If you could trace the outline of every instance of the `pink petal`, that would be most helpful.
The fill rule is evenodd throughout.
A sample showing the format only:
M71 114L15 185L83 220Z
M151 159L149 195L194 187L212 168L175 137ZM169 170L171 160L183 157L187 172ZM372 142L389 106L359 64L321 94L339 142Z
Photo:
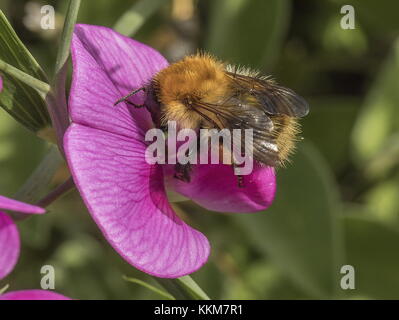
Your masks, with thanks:
M24 213L35 214L41 214L45 212L45 209L32 205L28 204L15 200L2 196L0 196L0 209L15 211Z
M143 109L135 109L122 103L117 106L113 105L117 100L131 91L145 85L153 76L157 72L167 66L167 61L155 50L143 44L121 35L110 29L103 27L77 24L72 41L73 79L69 103L71 116L73 122L130 137L135 135L138 127L146 131L152 124L149 112ZM133 102L138 103L143 102L144 96L140 93L129 99Z
M159 70L167 65L165 59L153 49L119 34L108 28L84 25L77 25L72 43L73 79L70 100L70 108L73 124L66 134L64 141L67 159L75 182L93 218L115 250L131 264L144 272L161 277L179 277L190 273L201 267L206 261L210 250L208 241L201 233L191 228L179 219L170 207L165 193L161 167L146 164L144 137L146 130L152 125L149 113L145 110L138 110L124 105L112 106L115 101L130 91L142 86ZM139 97L134 97L133 102L140 103Z
M206 165L202 165L195 165L191 174L191 182L187 183L173 178L174 170L174 166L170 165L164 166L167 187L169 187L202 206L210 210L221 212L246 213L260 211L269 207L272 203L275 195L276 187L276 179L273 167L266 167L254 166L254 171L249 175L243 176L244 188L238 187L237 176L234 175L232 166L220 164L212 164Z
M20 291L16 291L8 292L0 296L0 300L71 300L71 299L55 292L46 290L22 290Z
M11 272L15 265L17 261L19 256L20 246L20 242L18 230L15 224L11 218L5 213L0 211L0 279L4 278Z
M163 176L161 167L147 164L144 155L146 147L142 139L126 137L100 130L79 125L74 123L67 132L64 141L68 162L76 184L92 216L109 242L119 254L135 267L147 273L160 277L176 278L191 273L200 268L206 261L210 250L208 241L201 233L193 229L179 219L173 211L168 202L163 185Z

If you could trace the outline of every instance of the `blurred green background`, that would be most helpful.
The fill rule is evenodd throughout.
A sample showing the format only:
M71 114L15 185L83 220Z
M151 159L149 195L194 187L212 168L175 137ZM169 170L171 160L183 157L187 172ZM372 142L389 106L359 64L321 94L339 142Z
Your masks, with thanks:
M160 5L133 37L161 51L171 62L203 48L227 61L248 66L272 75L282 84L295 90L310 102L311 112L302 122L304 140L298 144L298 150L287 168L278 170L278 193L273 206L267 211L249 215L235 215L208 212L190 202L179 203L175 209L183 213L189 223L206 234L212 245L212 253L208 263L192 276L212 299L324 299L399 298L399 42L398 1L347 0L214 0L166 0ZM49 207L50 213L44 216L31 218L19 223L22 239L21 258L12 275L0 282L0 288L9 282L11 290L40 287L41 265L50 264L56 268L56 291L77 299L157 299L161 297L147 289L121 279L124 274L157 285L151 278L128 265L109 246L90 217L76 192L72 192ZM46 1L0 0L0 6L22 40L46 71L52 71L67 1ZM0 195L13 196L48 150L48 145L33 135L0 109ZM124 13L134 5L135 1L84 0L81 6L77 22L113 27ZM56 9L56 30L43 31L35 22L43 4L52 4ZM342 290L340 268L348 264L355 268L355 290ZM342 30L340 9L347 3L355 8L355 29ZM62 168L52 183L58 184L68 177L67 168ZM130 28L129 23L117 28Z

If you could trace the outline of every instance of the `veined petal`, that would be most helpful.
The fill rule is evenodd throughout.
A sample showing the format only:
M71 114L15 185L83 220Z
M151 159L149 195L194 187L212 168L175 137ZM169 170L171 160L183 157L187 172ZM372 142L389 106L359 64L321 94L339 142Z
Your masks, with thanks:
M190 273L201 267L206 261L210 250L208 241L201 233L191 228L178 218L168 203L163 184L162 168L145 163L145 145L144 138L146 130L152 126L151 118L147 110L140 110L128 107L123 103L115 107L114 102L127 93L144 85L158 71L168 65L166 60L154 50L142 44L121 35L108 28L85 25L77 25L75 31L72 43L73 77L70 98L70 112L74 123L67 132L64 140L66 156L75 182L92 216L113 248L131 264L144 272L161 277L179 277ZM144 96L136 95L131 101L142 104Z
M71 299L60 294L52 291L46 290L21 290L19 291L14 291L8 292L2 295L0 295L0 300L71 300Z
M20 242L19 235L17 227L11 218L5 213L0 211L0 279L4 278L11 272L15 265L18 259L20 250Z
M45 209L41 208L40 207L28 204L12 199L2 196L0 196L0 209L7 210L15 211L24 213L35 214L41 214L45 212Z
M76 184L92 216L109 242L119 254L135 267L145 272L159 277L172 278L179 277L193 272L200 268L207 260L210 248L207 240L204 235L188 226L176 216L169 204L164 189L162 168L157 165L149 165L144 158L146 146L143 137L139 138L123 136L106 131L88 127L77 124L73 124L67 132L64 142L68 162Z
M191 182L187 183L173 178L174 170L174 165L163 166L166 179L166 186L210 210L221 212L244 213L255 212L263 210L267 208L272 204L276 190L276 179L273 167L262 167L258 165L254 165L254 169L251 174L243 176L243 187L238 187L237 177L234 173L231 165L217 164L202 164L198 165L193 165L193 169L191 175Z
M73 78L69 103L70 112L73 122L130 137L137 135L137 129L146 130L152 126L150 114L146 109L136 109L123 103L113 106L117 100L133 90L143 87L157 72L167 66L167 61L155 50L143 44L122 35L108 28L88 25L76 25L72 42ZM145 97L141 91L129 100L138 104L143 103Z

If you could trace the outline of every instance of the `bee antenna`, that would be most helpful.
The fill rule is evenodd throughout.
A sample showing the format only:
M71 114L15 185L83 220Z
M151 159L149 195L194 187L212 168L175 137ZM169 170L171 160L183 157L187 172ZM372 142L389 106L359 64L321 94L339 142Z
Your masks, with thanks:
M130 97L141 91L146 91L145 87L140 87L142 88L139 88L130 92L130 93L123 97L117 100L114 104L114 106L115 106L120 103L125 101Z

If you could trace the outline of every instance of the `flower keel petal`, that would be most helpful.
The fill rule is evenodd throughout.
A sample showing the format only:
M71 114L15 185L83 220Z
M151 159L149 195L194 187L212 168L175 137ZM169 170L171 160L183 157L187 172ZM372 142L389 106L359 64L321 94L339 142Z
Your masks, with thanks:
M246 213L255 212L264 210L270 206L274 200L276 189L276 180L274 168L255 165L252 173L248 175L243 176L244 187L238 187L238 183L237 178L234 174L232 166L220 164L202 165L194 165L190 183L183 182L174 178L174 169L173 165L164 166L164 170L167 188L168 187L208 209L219 212Z
M143 136L139 139L121 136L101 130L86 127L74 123L67 132L64 142L68 161L76 184L92 216L113 248L131 264L140 270L158 277L175 278L194 272L206 262L210 250L208 241L201 233L191 228L176 216L169 204L164 190L162 170L159 166L146 164L144 155L146 146L143 141Z
M24 213L35 214L41 214L45 212L46 211L42 208L32 205L28 204L12 199L2 196L0 196L0 209L15 211Z
M0 211L0 279L4 278L11 272L15 265L18 259L20 248L20 242L19 235L17 227L10 217L5 213Z

